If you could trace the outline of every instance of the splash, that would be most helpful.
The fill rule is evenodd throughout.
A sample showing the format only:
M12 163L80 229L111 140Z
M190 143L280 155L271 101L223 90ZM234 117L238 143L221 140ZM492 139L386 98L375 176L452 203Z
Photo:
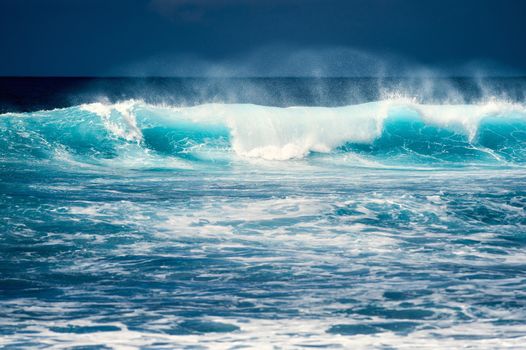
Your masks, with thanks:
M161 157L181 157L198 161L206 155L282 161L343 154L352 154L389 162L416 162L421 163L437 161L458 162L510 162L521 163L526 161L526 109L524 105L502 101L493 101L482 104L443 105L420 104L412 100L400 98L340 107L274 107L246 104L206 104L189 107L158 106L132 100L113 104L93 103L63 109L15 115L7 114L1 117L2 128L7 131L3 136L2 144L6 155L22 148L42 151L62 149L73 154L107 158L122 156L123 152L136 152L126 157L137 159L155 154Z

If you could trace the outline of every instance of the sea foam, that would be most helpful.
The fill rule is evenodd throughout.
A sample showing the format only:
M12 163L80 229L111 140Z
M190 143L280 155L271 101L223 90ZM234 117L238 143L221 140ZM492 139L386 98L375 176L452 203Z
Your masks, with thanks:
M340 107L314 107L294 106L285 108L245 104L207 104L183 107L149 105L140 101L131 100L114 104L94 103L56 110L22 114L25 118L7 114L1 116L1 123L8 132L3 135L5 144L11 149L20 149L21 142L27 147L35 147L35 142L42 142L40 149L50 148L87 152L91 149L110 157L110 153L127 152L137 146L145 152L171 156L202 158L203 154L234 153L237 157L280 161L305 158L313 154L331 154L344 152L386 157L402 154L423 155L431 159L443 158L450 154L456 154L455 161L463 161L465 157L491 154L492 159L523 162L526 158L526 109L524 105L502 101L491 101L486 103L461 105L444 104L440 105L420 104L410 99L391 99L374 102ZM13 118L17 119L17 135L7 126L13 123ZM137 153L124 157L139 159L143 157ZM137 145L128 147L127 143Z

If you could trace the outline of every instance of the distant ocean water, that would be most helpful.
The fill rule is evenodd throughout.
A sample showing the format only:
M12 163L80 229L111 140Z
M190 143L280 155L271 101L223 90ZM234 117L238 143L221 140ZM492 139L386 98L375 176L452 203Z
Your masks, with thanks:
M152 349L309 348L430 348L523 349L526 340L526 78L465 79L276 78L272 79L172 79L2 78L0 86L0 348Z

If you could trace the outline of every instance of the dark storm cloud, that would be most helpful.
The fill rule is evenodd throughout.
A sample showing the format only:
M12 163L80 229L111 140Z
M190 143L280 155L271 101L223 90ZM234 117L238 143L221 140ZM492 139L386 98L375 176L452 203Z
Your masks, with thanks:
M209 9L215 7L221 7L227 5L237 4L249 2L253 2L250 0L219 0L215 1L203 0L151 0L149 6L160 14L167 17L176 18L193 21L202 19L203 14Z
M207 13L230 7L245 8L260 9L265 7L270 8L275 8L292 4L299 6L304 5L308 2L317 0L235 0L150 0L149 7L163 16L174 19L179 19L189 21L201 21Z
M430 67L446 74L468 74L482 67L490 67L490 74L526 74L526 46L523 41L526 34L526 1L512 0L209 0L0 0L0 75L76 75L145 74L148 70L163 74L184 74L186 68L202 67L201 72L218 71L235 73L237 68L247 74L264 75L279 71L299 72L305 65L304 74L323 74L325 67L342 67L344 73L369 72L368 65L375 67L392 67L393 74L405 74L413 68ZM340 52L354 53L346 56Z

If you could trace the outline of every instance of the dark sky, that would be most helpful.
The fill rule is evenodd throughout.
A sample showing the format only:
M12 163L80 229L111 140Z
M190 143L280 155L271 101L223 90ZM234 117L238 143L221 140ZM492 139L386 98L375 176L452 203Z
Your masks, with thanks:
M526 1L520 0L0 0L0 75L73 75L80 76L123 75L205 75L209 74L242 75L353 75L410 73L412 69L432 69L446 74L465 75L481 70L489 74L526 75Z

